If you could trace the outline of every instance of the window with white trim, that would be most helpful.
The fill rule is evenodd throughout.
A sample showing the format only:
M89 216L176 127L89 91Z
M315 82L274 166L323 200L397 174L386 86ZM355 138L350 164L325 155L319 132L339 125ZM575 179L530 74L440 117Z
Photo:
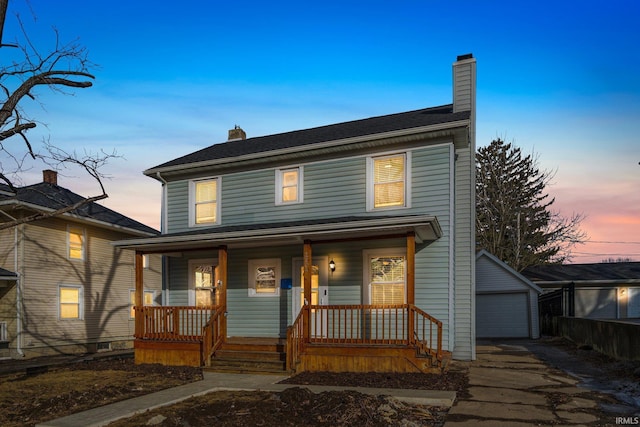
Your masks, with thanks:
M398 153L372 157L367 157L367 210L389 209L409 207L410 181L410 153Z
M280 295L281 267L281 261L278 257L273 259L257 259L248 261L248 295L251 297L272 297Z
M85 260L85 232L83 228L69 226L67 232L67 253L68 259L75 260Z
M64 320L83 320L83 311L84 307L83 300L84 300L83 293L83 287L78 285L59 285L59 319Z
M205 179L190 181L190 226L199 226L214 225L220 223L220 178L209 178Z
M276 205L294 204L303 202L303 168L300 166L295 168L277 169L276 172Z
M401 249L385 249L381 250L375 250L365 251L365 255L366 299L368 304L379 305L387 305L404 304L406 301L406 252Z
M143 290L143 306L151 306L155 305L155 291L151 290ZM135 309L134 311L135 303L135 289L131 289L130 292L129 304L130 308L130 319L135 319Z

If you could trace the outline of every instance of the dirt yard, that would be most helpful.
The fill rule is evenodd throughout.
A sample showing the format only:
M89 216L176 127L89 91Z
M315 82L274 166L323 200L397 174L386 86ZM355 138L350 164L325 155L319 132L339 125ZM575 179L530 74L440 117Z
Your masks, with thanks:
M324 425L369 425L373 426L406 425L437 426L443 424L447 409L443 408L408 405L388 397L373 397L350 391L313 394L302 386L293 388L281 393L253 392L219 392L192 399L155 412L151 412L113 424L117 426L146 425L151 420L159 425L201 426L214 424L223 426L254 425L258 426L293 425L319 426ZM77 363L63 367L50 368L48 372L28 376L23 372L0 377L0 425L4 427L27 426L117 401L202 379L200 368L165 367L157 365L135 365L131 359L112 359ZM463 393L467 386L467 377L464 371L451 371L445 375L387 374L346 374L308 373L286 380L292 384L354 385L376 387L455 390Z
M309 426L358 426L362 425L377 426L442 426L448 409L405 404L392 398L369 396L352 391L312 393L303 387L309 384L324 385L453 390L463 397L469 385L464 363L455 364L446 375L392 374L348 374L304 373L286 380L288 384L299 385L281 393L259 392L218 392L192 399L112 424L114 427L151 425L174 426L198 426L209 425L230 426L245 425L268 426L304 425ZM30 375L22 373L0 375L0 427L31 426L47 420L201 379L202 375L200 368L182 368L153 365L134 365L131 359L97 360L50 368L48 372ZM577 349L570 343L559 341L551 343L576 356L584 363L599 367L603 378L640 378L640 370L637 364L615 362L588 349Z

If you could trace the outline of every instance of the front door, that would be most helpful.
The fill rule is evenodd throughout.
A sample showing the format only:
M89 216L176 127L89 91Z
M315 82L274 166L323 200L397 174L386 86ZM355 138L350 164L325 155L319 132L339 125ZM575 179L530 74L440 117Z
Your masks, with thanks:
M312 257L311 301L306 302L311 305L328 305L329 300L328 289L328 257ZM305 305L303 284L304 280L303 258L293 258L293 283L292 294L293 320L297 317L303 305ZM312 310L311 315L311 336L326 336L327 326L327 320L326 312L322 314L322 319L316 314L316 310Z

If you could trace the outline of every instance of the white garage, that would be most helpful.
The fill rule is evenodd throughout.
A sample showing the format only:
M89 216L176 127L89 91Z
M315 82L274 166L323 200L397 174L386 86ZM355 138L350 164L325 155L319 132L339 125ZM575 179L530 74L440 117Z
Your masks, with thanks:
M538 295L542 292L540 288L493 255L483 249L476 255L476 338L539 338L538 311Z

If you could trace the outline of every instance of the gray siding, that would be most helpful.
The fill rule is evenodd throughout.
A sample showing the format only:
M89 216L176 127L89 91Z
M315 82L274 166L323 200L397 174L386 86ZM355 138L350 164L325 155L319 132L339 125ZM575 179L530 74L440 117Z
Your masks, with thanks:
M455 298L455 342L453 352L454 358L468 360L474 359L475 337L474 327L475 321L475 306L474 271L475 247L474 214L475 204L473 192L475 185L472 179L471 169L474 165L473 153L468 149L455 150L458 157L455 163L455 262L454 270L455 284L454 294Z
M427 214L447 214L449 191L448 183L449 151L448 144L414 150L412 156L412 208L373 212L366 212L366 157L355 157L304 164L304 203L276 206L275 201L275 168L253 171L234 173L222 176L221 207L221 225L254 224L260 223L283 222L294 219L310 219L356 215ZM189 231L189 180L181 180L167 183L167 213L168 233Z
M501 316L505 321L505 328L512 326L517 328L521 326L522 319L526 319L529 323L526 335L488 335L484 332L484 337L513 336L539 338L538 303L538 292L533 289L521 279L486 256L480 256L476 263L476 286L478 319L483 315L497 314L486 307L482 307L481 303L495 304L501 298L506 298L525 305L516 307L502 305L505 311ZM477 327L479 336L482 328L479 323ZM522 299L523 293L527 299ZM527 313L523 318L523 311ZM509 316L513 319L510 323ZM489 301L493 297L495 301ZM502 333L507 333L504 329Z
M464 223L472 220L469 186L471 178L469 150L458 150L456 181L460 191L455 203L461 207L454 222L462 224L459 230L451 230L454 223L450 217L452 201L451 143L412 149L411 162L411 208L374 212L366 212L366 155L304 164L304 203L282 206L275 205L275 168L222 175L221 226L345 216L429 214L436 216L444 234L438 241L418 245L416 249L416 304L444 323L444 349L453 350L450 344L455 330L452 321L457 322L465 335L458 347L462 358L471 359L471 280L472 226ZM228 318L228 332L230 336L283 336L291 319L291 291L282 290L280 298L249 298L247 290L247 263L250 258L281 257L285 279L291 275L291 258L302 256L302 243L298 246L229 251ZM404 247L407 243L401 240L356 242L337 245L314 245L312 254L330 256L339 267L329 278L329 304L361 304L363 295L362 254L365 249L384 247ZM188 231L188 180L168 183L168 232ZM187 303L187 259L176 258L169 262L169 304L181 305ZM450 305L453 277L449 267L456 264L456 298L464 298L458 313ZM453 251L450 245L453 237L459 239L459 233L463 240L458 243L455 262L450 258Z

